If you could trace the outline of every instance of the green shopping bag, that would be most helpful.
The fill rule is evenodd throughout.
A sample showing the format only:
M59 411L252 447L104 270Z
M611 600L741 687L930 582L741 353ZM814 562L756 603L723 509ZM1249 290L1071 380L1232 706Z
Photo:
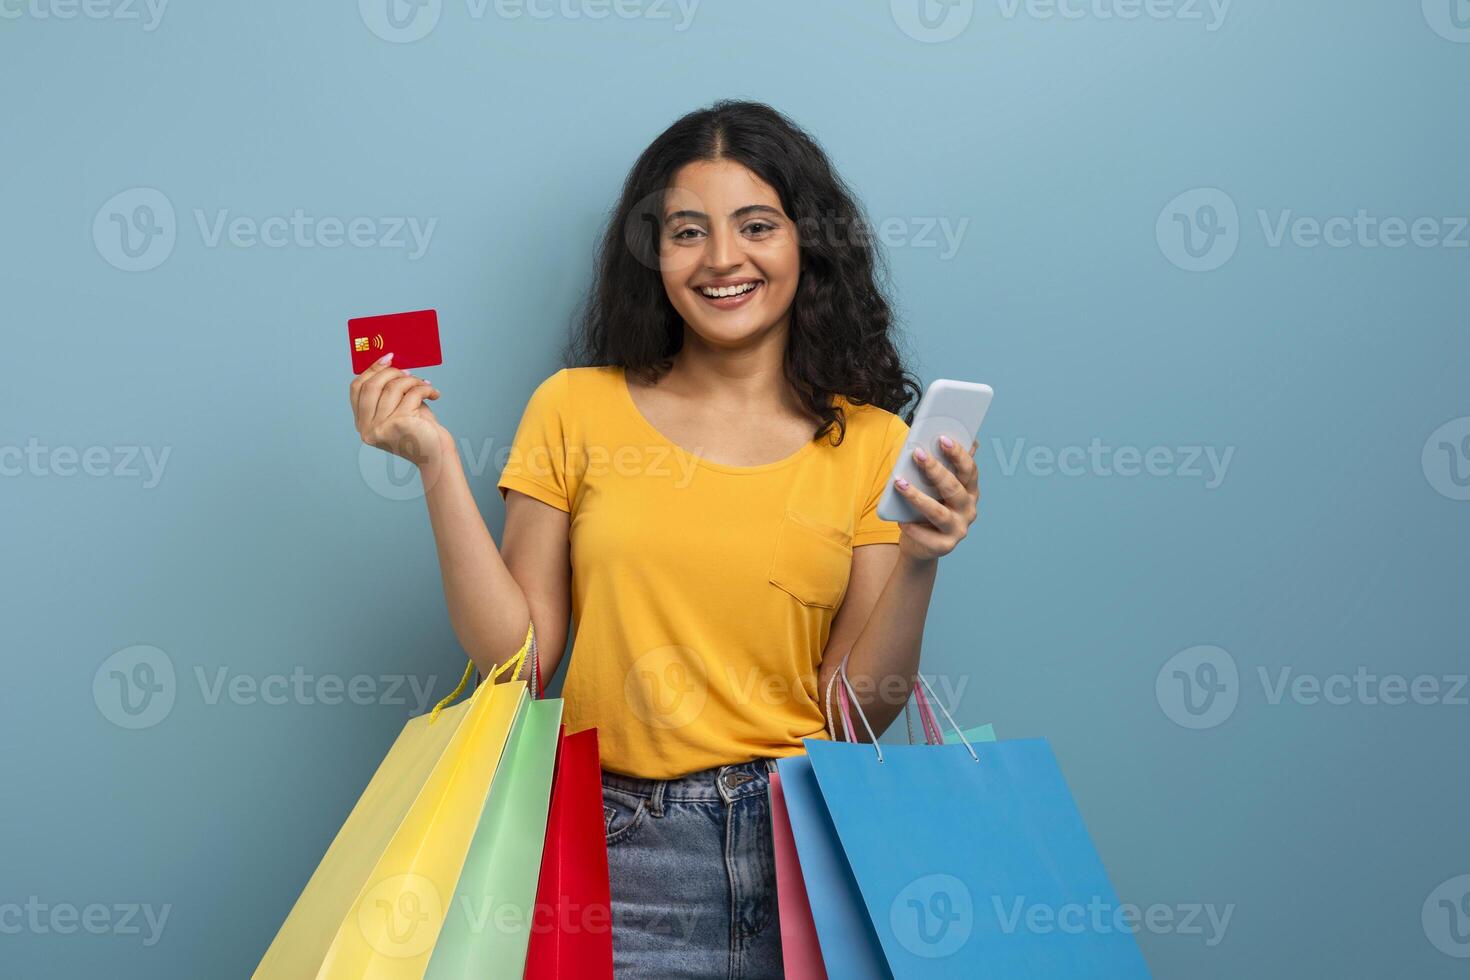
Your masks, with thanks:
M426 980L480 980L487 977L521 978L524 970L548 817L550 794L564 701L556 699L531 701L525 705L508 740L460 874L459 879L425 975Z

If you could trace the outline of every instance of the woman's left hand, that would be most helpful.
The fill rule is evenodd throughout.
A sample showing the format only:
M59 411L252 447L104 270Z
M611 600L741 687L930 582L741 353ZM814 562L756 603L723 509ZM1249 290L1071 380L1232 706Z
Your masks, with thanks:
M910 557L923 560L933 560L950 553L965 536L976 518L979 494L977 466L973 457L978 441L972 443L967 452L945 435L939 441L941 450L955 466L953 473L938 460L921 448L916 448L913 455L921 470L940 496L939 501L902 479L896 480L895 487L927 521L901 523L900 552Z

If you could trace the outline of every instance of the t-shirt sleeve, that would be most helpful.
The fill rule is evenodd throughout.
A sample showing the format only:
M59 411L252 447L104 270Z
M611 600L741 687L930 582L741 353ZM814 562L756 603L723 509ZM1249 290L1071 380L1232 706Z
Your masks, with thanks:
M512 442L511 449L497 485L503 498L513 488L564 512L571 512L572 490L566 465L568 458L564 411L566 407L567 373L564 368L542 382L531 395Z
M853 546L882 543L898 543L901 531L898 523L881 519L877 516L876 509L888 483L889 477L898 459L910 427L898 415L891 415L882 439L878 442L870 488L861 513L857 521L853 537Z

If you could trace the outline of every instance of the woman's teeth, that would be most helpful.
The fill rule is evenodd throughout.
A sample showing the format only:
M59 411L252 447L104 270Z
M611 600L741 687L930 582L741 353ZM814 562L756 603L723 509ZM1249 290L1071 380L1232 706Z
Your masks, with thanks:
M699 291L705 296L711 298L726 298L743 294L752 290L758 286L760 282L756 281L733 286L719 287L699 287Z

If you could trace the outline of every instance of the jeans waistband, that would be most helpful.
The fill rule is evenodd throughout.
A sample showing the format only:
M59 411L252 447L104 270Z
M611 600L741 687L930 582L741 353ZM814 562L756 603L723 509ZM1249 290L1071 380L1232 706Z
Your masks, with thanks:
M768 792L769 774L776 771L776 760L761 758L742 763L714 767L670 779L650 779L602 770L603 787L650 799L652 811L659 812L664 802L729 802L751 796L764 795Z

